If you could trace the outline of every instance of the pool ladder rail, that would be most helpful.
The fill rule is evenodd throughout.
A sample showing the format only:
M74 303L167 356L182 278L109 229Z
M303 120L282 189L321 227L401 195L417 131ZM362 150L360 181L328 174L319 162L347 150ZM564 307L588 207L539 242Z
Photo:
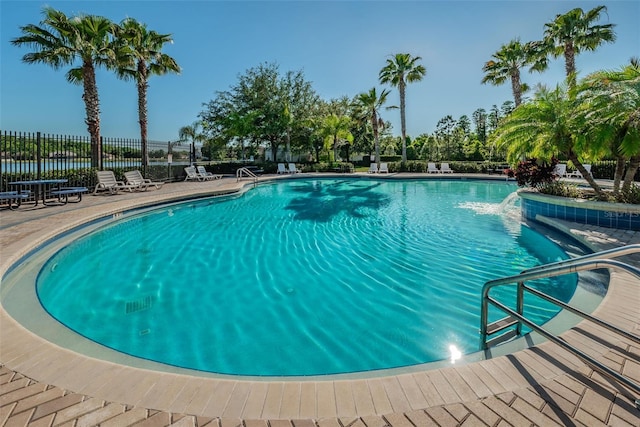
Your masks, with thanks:
M523 315L525 291L543 299L636 343L640 343L640 337L584 312L561 301L526 285L525 282L537 279L559 276L588 270L603 269L624 271L640 279L640 269L620 261L612 259L621 256L640 253L640 243L603 251L571 259L543 265L522 271L520 274L492 280L485 283L482 290L481 323L480 327L481 347L484 350L522 334L522 325L525 325L579 358L595 370L632 390L640 396L640 384L626 377L598 361L570 344L566 341L534 323ZM517 285L516 309L510 308L490 296L490 292L494 287L512 285ZM489 304L505 312L507 316L494 322L488 323L488 308ZM635 397L635 407L640 410L640 397ZM487 337L509 329L511 329L491 339Z
M236 172L237 183L238 182L244 178L248 178L253 180L254 184L256 184L258 179L258 176L253 172L249 169L245 167L240 167Z

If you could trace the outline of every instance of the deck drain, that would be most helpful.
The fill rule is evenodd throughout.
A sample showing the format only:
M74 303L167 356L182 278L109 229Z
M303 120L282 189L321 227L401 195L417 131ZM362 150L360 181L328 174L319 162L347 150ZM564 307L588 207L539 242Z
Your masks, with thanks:
M145 310L151 308L152 304L152 296L147 296L140 299L133 301L126 302L125 314L129 314Z

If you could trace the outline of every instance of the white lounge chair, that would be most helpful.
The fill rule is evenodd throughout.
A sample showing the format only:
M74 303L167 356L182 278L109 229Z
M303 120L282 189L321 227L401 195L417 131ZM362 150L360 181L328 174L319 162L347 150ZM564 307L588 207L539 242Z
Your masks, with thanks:
M289 173L293 174L302 172L300 171L302 170L297 169L295 163L289 163L288 165Z
M184 168L186 175L185 181L194 180L198 181L202 181L203 179L198 173L195 167L191 166L189 166Z
M439 173L441 172L437 167L435 163L433 163L429 162L428 165L427 173Z
M101 191L109 191L110 194L116 194L120 190L127 190L131 192L135 189L137 189L137 186L126 184L122 181L117 180L113 171L97 171L97 177L98 183L97 183L93 193L94 195Z
M558 163L554 168L554 169L553 173L559 177L563 177L567 175L567 174L566 170L567 166L566 164Z
M134 170L125 172L125 179L127 184L137 187L137 189L146 191L150 187L154 187L159 190L165 182L161 182L153 181L147 178L144 178L142 174L139 170Z
M453 171L450 167L448 163L441 163L440 172L443 173L453 173Z
M289 172L286 168L284 163L278 163L277 168L277 174L282 174L289 173Z
M584 178L580 171L576 169L576 170L566 175L568 177L572 177L581 179L585 179ZM583 164L584 167L591 176L591 165L589 164Z
M375 162L370 164L370 170L369 168L368 173L378 173L377 162L376 164Z
M216 174L206 171L205 167L203 166L197 166L197 171L198 175L200 175L203 180L212 180L221 179L223 175Z
M380 163L380 166L379 173L389 173L388 164L386 163Z

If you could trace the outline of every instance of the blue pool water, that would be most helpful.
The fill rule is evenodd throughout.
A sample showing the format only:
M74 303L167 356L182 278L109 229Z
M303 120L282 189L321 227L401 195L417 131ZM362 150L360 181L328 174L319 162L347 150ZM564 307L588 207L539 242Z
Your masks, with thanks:
M485 282L539 264L567 257L555 244L525 226L501 204L517 189L513 184L474 181L305 179L264 184L237 197L192 201L133 216L101 228L65 247L45 264L37 279L37 295L47 311L69 328L90 339L124 353L172 365L225 374L289 376L354 372L405 366L449 358L450 344L467 353L479 350L480 289ZM536 284L566 302L576 288L576 277L568 276ZM540 301L537 306L527 306L525 312L541 322L551 318L557 311ZM499 297L512 298L508 290Z

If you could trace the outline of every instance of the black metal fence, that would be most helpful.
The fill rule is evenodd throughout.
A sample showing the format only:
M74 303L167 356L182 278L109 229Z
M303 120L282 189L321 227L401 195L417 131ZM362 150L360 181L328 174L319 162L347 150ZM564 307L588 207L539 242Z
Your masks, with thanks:
M120 179L126 170L140 169L146 177L158 180L171 181L179 179L183 174L183 167L189 164L190 154L190 147L169 142L147 141L147 164L143 166L142 157L141 141L134 139L101 137L102 154L97 162L91 160L91 140L89 136L56 135L39 132L17 132L0 130L0 156L1 168L0 191L9 191L9 182L22 180L67 178L70 186L85 186L90 188L96 185L96 170L112 169Z
M125 171L139 168L145 177L169 182L184 179L184 166L190 165L190 159L195 157L195 153L190 145L156 141L147 141L147 162L143 165L141 141L134 139L101 137L102 154L96 162L92 161L90 136L57 135L38 132L17 132L0 130L0 154L1 168L0 191L10 191L9 182L25 180L66 178L70 186L85 186L92 189L96 184L96 170L113 170L118 179L122 179ZM614 179L615 161L593 162L592 169L593 176L598 179ZM224 164L213 165L212 170L217 173L233 173L238 166L236 162L231 162L225 170ZM479 162L472 171L458 167L458 171L481 172L484 162ZM635 177L636 181L640 180L640 170ZM425 162L408 162L419 164L423 168ZM416 173L423 170L410 170Z

